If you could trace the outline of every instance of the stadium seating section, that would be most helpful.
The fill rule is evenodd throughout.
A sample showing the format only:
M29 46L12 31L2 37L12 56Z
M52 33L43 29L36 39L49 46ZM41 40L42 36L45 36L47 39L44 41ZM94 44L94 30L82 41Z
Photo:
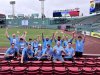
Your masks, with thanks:
M73 62L71 61L67 61L63 62L59 61L54 62L50 61L29 61L25 63L23 63L23 64L18 61L12 60L14 61L6 61L3 59L0 60L0 75L12 75L10 74L15 75L22 75L20 74L24 75L22 74L27 75L41 75L39 74L44 75L100 75L100 58L96 57L89 57L75 58L74 56L74 60Z

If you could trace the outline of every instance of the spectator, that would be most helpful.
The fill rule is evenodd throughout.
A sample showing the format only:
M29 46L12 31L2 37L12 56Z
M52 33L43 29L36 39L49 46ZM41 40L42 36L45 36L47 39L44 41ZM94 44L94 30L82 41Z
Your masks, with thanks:
M64 62L64 60L62 56L62 54L63 52L66 56L66 54L63 47L60 45L60 41L58 41L56 46L53 47L53 60L54 62L58 60Z
M41 60L43 53L44 49L40 43L38 46L38 49L35 53L34 61L35 60Z
M52 58L52 54L53 56L52 52L53 54L52 50L53 52L52 47L51 48L49 44L48 44L46 49L44 50L42 55L42 59L49 60L53 59Z
M69 47L65 48L66 56L64 56L65 61L66 60L73 61L73 57L75 53L74 50L73 46L72 48L72 43L70 42L68 42L68 46Z
M58 33L58 31L57 31L54 36L54 40L57 45L58 40L59 42L60 40L60 45L62 46L64 39L61 39L61 38L59 35L56 40L56 36Z
M27 47L23 49L21 59L21 63L28 61L32 61L33 59L33 57L34 53L32 49L31 44L27 44L29 45Z
M74 38L74 34L75 32L72 33L72 38L70 39L69 40L68 36L65 36L63 35L64 40L63 45L64 43L63 47L65 48L68 46L68 42L71 42L71 44Z
M4 58L5 56L5 60L13 60L16 56L18 56L19 53L18 48L15 47L15 43L12 43L10 48L8 48L6 52ZM17 53L17 55L15 54Z
M47 38L49 37L44 38L44 34L42 32L42 38L43 46L44 50L47 46L47 44L51 44L49 45L52 46L52 41L54 37L54 33L51 39Z
M38 36L38 39L34 39L32 46L35 53L38 49L38 47L40 40L40 36Z
M13 42L17 48L18 44L19 38L15 36L17 35L14 33L13 32L12 36L13 37L9 36L8 32L8 28L6 28L6 33L5 31L6 36L9 40L10 42L10 46Z
M26 43L25 39L21 38L20 39L18 43L18 46L20 57L22 53L22 51L27 45L27 41Z
M82 57L83 55L84 49L85 37L85 33L83 39L82 36L79 35L77 40L76 38L75 40L76 44L76 48L75 55L77 57Z

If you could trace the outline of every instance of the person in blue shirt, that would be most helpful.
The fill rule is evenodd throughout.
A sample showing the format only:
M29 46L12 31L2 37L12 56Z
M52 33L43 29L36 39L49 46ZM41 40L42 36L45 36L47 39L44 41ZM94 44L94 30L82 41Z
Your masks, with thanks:
M61 47L64 41L63 38L62 40L60 36L58 36L58 38L54 40L57 45L58 40L59 42L60 40L60 42Z
M44 48L42 48L42 44L39 44L38 47L38 49L35 53L34 60L41 60L41 58L43 54Z
M25 41L27 46L29 45L27 44L31 44L32 50L33 48L33 42L32 37L31 39L30 37L28 42Z
M52 47L48 44L47 43L47 48L43 51L42 58L40 59L47 60L51 60L52 59L53 51Z
M72 43L70 42L68 42L68 46L65 48L66 56L64 56L65 61L66 60L73 61L73 57L75 53L73 46L72 48Z
M18 48L15 47L15 43L12 43L10 48L8 48L4 56L5 58L5 60L12 60L16 57L17 57L19 53ZM18 53L17 54L17 55L14 54Z
M65 49L68 45L68 42L71 42L71 44L74 38L74 34L75 32L72 33L72 38L70 39L69 40L68 36L64 36L64 33L63 36L64 39L63 46Z
M64 41L63 37L62 40L60 35L57 37L57 38L56 40L56 35L59 33L60 34L61 32L56 31L54 35L54 41L56 45L59 40L60 42L61 47L62 46Z
M24 38L20 38L18 45L19 52L20 56L22 54L22 50L27 46L27 43Z
M14 32L12 35L12 36L13 37L9 36L8 32L8 28L7 28L5 33L8 40L10 41L10 46L13 42L17 48L18 44L19 39Z
M64 62L64 60L62 56L62 54L63 52L66 56L66 54L63 47L60 45L60 41L58 41L56 46L53 47L53 60L54 62L58 60Z
M28 40L27 45L30 44L31 44L32 48L33 47L33 43L32 38L29 38L29 42Z
M52 38L51 39L47 37L45 38L44 39L44 34L42 32L42 38L43 48L45 49L47 46L47 44L51 44L49 45L52 46L52 42L54 38L54 32Z
M33 45L33 49L35 53L38 49L38 46L40 42L40 36L38 34L38 39L34 39L33 43L32 47Z
M6 28L6 33L5 31L6 36L9 40L10 42L10 46L13 42L17 48L18 46L19 42L18 44L19 40L20 37L25 38L26 36L26 32L23 32L25 33L21 36L20 36L18 31L18 35L17 37L15 33L13 33L11 38L11 36L9 36L8 32L8 28Z
M33 59L33 57L34 53L32 49L31 44L27 44L29 45L27 47L23 49L21 59L21 63L29 61L32 61Z
M76 46L75 55L77 57L82 57L84 50L85 37L85 33L83 39L81 35L78 36L78 39L75 39Z

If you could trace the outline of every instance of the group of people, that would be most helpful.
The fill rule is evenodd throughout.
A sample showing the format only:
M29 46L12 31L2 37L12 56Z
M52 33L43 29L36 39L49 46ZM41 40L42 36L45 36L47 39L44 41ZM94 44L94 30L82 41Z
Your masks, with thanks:
M26 41L26 36L27 32L24 32L23 35L19 35L19 31L18 33L17 31L18 35L17 37L16 34L12 34L12 36L11 38L8 34L8 29L6 29L6 33L5 31L6 36L10 42L10 46L11 45L7 50L5 54L5 60L13 60L14 58L20 60L21 62L21 63L29 61L40 60L50 60L54 61L54 62L58 60L64 62L66 60L73 60L73 56L80 57L82 57L84 50L85 36L85 34L83 38L81 35L77 36L75 36L75 32L72 33L72 37L70 40L67 35L66 37L64 34L67 34L61 31L62 35L63 33L63 37L62 38L56 34L60 33L58 32L53 33L53 34L51 38L47 37L45 39L44 34L43 32L41 36L38 36L38 38L33 40L31 39L33 38L29 38L29 41ZM73 40L75 39L76 48L73 48L72 46L73 44ZM54 41L55 45L53 47L53 43ZM39 43L42 41L42 44ZM62 56L63 54L64 56L64 57ZM56 38L57 36L57 40Z

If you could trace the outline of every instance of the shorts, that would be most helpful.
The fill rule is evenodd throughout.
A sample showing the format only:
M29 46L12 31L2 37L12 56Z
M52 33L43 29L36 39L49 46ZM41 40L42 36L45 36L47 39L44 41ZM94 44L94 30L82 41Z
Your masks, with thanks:
M82 57L83 56L83 52L78 52L76 51L75 53L75 57Z
M64 57L64 60L67 61L74 61L73 56L72 58L68 58Z
M5 60L10 61L14 59L14 57L13 56L9 57L11 56L7 57L5 57Z

